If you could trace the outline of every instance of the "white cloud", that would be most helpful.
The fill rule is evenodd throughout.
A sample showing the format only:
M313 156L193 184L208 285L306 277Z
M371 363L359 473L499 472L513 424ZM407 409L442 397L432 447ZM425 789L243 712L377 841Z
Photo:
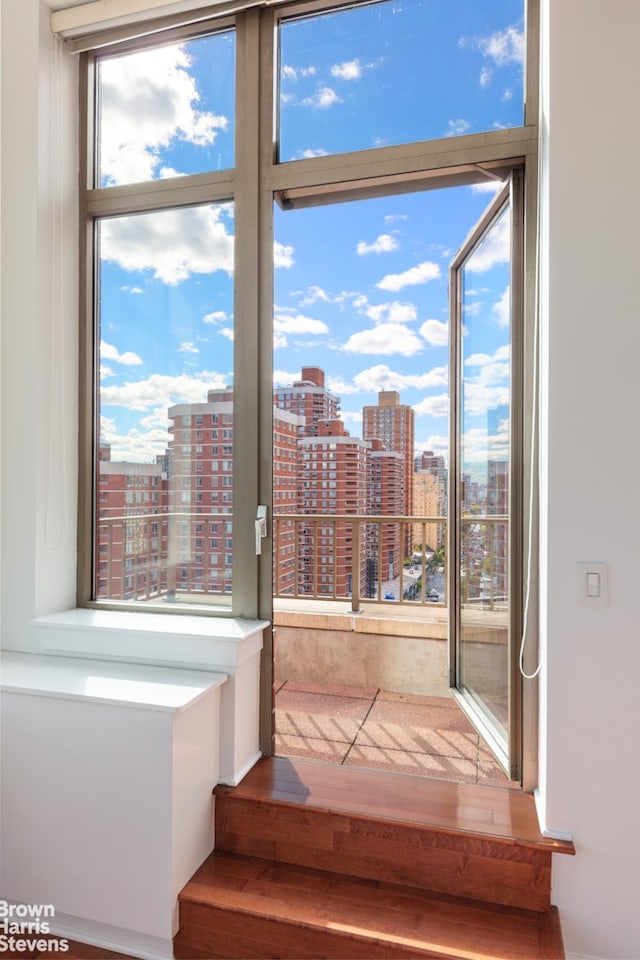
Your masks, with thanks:
M484 67L481 71L479 79L480 84L481 88L486 88L489 84L491 80L492 75L492 71L488 67Z
M289 80L296 81L300 78L302 78L315 75L317 71L315 66L302 67L297 69L289 65L284 65L282 68L282 78Z
M330 71L333 76L338 78L347 80L360 78L362 70L359 60L356 59L351 61L346 61L340 64L331 65Z
M331 392L339 396L349 395L360 392L360 388L352 381L347 383L342 377L329 374L326 381L327 389ZM342 412L340 416L344 416Z
M295 382L300 380L301 371L299 370L293 373L282 370L276 369L273 371L272 378L274 387L290 386Z
M294 249L293 246L288 245L275 241L274 244L274 267L289 269L295 262L293 258Z
M358 426L362 424L362 411L356 411L352 412L341 410L340 417L345 423L355 425L353 426Z
M325 109L336 103L341 102L341 99L333 89L326 86L317 89L312 97L307 97L302 101L303 105L319 109Z
M291 315L280 313L276 313L274 317L274 347L281 348L287 346L288 342L287 335L322 335L329 332L328 326L322 321L312 318L307 317L301 314Z
M525 44L524 32L513 26L509 26L504 30L495 32L488 37L482 38L478 41L478 45L483 54L494 62L498 67L511 63L524 64Z
M300 305L309 305L320 300L327 303L331 303L331 297L323 289L316 285L313 285L308 288L308 295L300 301Z
M205 315L202 319L205 324L216 324L227 321L228 317L225 311L215 311Z
M183 374L176 376L154 374L145 379L118 385L102 387L100 393L102 406L120 406L135 410L145 411L157 407L167 408L176 403L188 403L205 402L208 390L227 386L227 378L221 374L202 371L195 375Z
M161 429L166 432L168 428L169 422L167 407L157 407L148 415L140 418L140 423L146 430ZM113 421L114 425L115 430L115 421Z
M209 274L221 270L231 274L233 270L233 236L228 233L222 217L223 206L198 206L173 209L102 220L100 231L100 248L103 259L114 262L127 271L153 271L153 277L171 285L176 285L194 273Z
M466 263L466 269L473 273L484 273L498 264L509 263L510 259L510 210L507 208L494 225L476 251Z
M484 193L495 194L503 185L503 181L490 179L474 184L470 185L470 189L475 193Z
M397 240L392 236L388 234L380 234L373 243L369 244L363 241L358 242L357 247L357 251L358 255L365 255L370 253L374 253L378 254L383 253L390 252L397 249L398 245Z
M185 341L178 347L178 352L193 354L199 354L200 352L199 348L195 346L193 342Z
M128 351L121 354L115 346L102 340L100 344L100 354L101 360L108 360L117 362L126 365L139 365L143 364L143 360L136 354Z
M424 321L419 330L420 335L432 346L448 346L448 324L434 319L429 319Z
M414 375L400 373L391 369L385 364L379 364L375 366L362 371L354 377L354 383L358 390L364 392L378 392L382 390L395 390L399 392L409 389L428 389L448 385L448 368L444 366L435 367L423 374Z
M375 305L368 306L365 312L368 317L376 323L384 322L391 323L408 323L414 321L417 316L417 308L412 303L401 303L398 301L394 301Z
M508 404L510 399L510 392L508 384L510 374L509 355L509 345L505 344L497 349L493 356L483 353L473 354L465 359L465 368L477 368L477 373L473 376L465 375L464 400L465 415L485 415L491 409Z
M493 306L492 313L499 327L504 329L509 327L511 315L510 285L508 285L499 299Z
M421 452L426 451L432 451L434 454L444 456L448 459L449 441L448 436L434 434L430 436L424 442L416 442L416 450Z
M191 62L182 45L158 47L122 57L105 58L100 65L102 114L100 151L101 175L109 185L153 180L157 175L161 151L175 141L199 145L213 145L219 132L227 129L228 119L197 108L199 94L194 80L188 71Z
M100 380L107 379L108 377L115 376L114 370L108 366L104 364L100 364Z
M164 426L150 428L146 426L146 421L152 421L153 417L144 418L141 422L142 430L137 427L132 428L125 434L119 434L114 420L101 416L101 441L111 444L111 458L114 462L125 461L131 463L152 463L158 455L165 453L170 437L167 427L168 423L165 408L164 413Z
M234 342L234 332L233 328L222 328L217 332L221 335L228 339L230 342Z
M498 434L488 435L485 426L466 431L463 436L464 461L465 465L478 463L483 464L489 459L500 460L507 458L509 451L509 443L508 432L501 429Z
M421 284L440 277L441 273L439 265L436 262L426 261L415 266L400 274L390 274L383 277L383 279L376 284L378 288L395 292L406 286Z
M307 148L300 153L299 156L300 159L309 159L328 155L328 153L325 149L321 148Z
M481 367L498 362L507 361L510 356L510 348L507 343L498 348L492 356L485 353L477 353L470 356L464 360L466 366L472 366Z
M413 331L400 324L392 323L382 323L372 329L359 332L351 336L342 349L349 352L365 354L381 354L386 355L399 354L406 357L413 356L423 350L423 344Z
M144 292L142 288L135 286L132 287L127 285L121 287L122 292L128 292L135 295L143 294Z
M170 179L170 178L186 176L187 175L175 169L175 168L168 166L162 166L157 174L159 179Z
M461 136L470 128L470 124L466 119L461 118L448 121L447 133L446 131L445 137Z
M429 415L435 417L444 417L448 416L449 406L449 397L448 392L431 397L426 398L413 406L415 413L419 415Z

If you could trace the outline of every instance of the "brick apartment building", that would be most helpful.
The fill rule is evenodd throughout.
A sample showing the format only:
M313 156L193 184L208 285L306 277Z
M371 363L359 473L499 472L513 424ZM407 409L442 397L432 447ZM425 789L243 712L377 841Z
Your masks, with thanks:
M371 439L352 438L339 416L339 399L325 388L325 372L316 367L303 367L300 380L274 392L273 475L273 514L276 519L274 591L282 595L302 593L345 597L352 592L354 574L358 577L361 596L374 595L378 576L384 581L397 577L412 542L411 524L402 538L397 524L366 524L357 532L349 521L287 522L286 514L327 517L340 516L404 516L412 499L413 410L400 404L398 394L381 394L381 407L365 408L383 413L371 419ZM98 550L98 597L120 599L149 599L161 594L169 600L194 594L222 596L231 594L233 575L233 389L209 390L206 402L177 404L168 409L170 439L166 452L153 463L111 463L106 445L100 451L100 520L121 518L119 522L100 523ZM361 541L359 569L353 570L353 547L358 535Z
M378 404L363 407L362 413L363 433L364 439L371 440L375 438L381 440L385 449L401 455L403 472L402 483L403 490L401 515L410 516L414 513L414 495L413 490L415 443L415 413L411 407L400 403L400 397L397 391L380 391L378 395ZM412 552L413 544L412 529L407 525L403 547L406 556Z

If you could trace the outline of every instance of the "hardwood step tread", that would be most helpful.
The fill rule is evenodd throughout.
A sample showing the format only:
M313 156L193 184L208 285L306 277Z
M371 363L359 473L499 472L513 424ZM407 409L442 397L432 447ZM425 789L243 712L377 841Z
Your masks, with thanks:
M409 823L436 828L443 833L464 833L484 836L552 852L575 854L572 842L542 836L540 831L533 796L524 792L500 787L435 780L373 770L327 765L310 761L271 757L260 760L237 787L217 786L215 795L299 805L356 816Z
M180 931L176 943L182 950L191 945L196 957L209 948L212 957L223 942L230 956L315 956L316 945L321 949L317 956L356 957L411 956L527 960L564 957L556 912L542 913L436 894L384 882L349 877L325 871L217 851L213 852L180 894ZM229 952L227 937L236 944L237 953ZM336 939L336 952L330 952L331 941Z

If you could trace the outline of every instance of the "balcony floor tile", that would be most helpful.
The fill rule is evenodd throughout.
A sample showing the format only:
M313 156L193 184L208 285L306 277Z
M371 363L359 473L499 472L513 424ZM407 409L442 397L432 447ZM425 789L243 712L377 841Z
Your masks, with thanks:
M508 780L452 697L420 696L366 688L331 684L323 685L287 681L276 687L275 704L276 730L275 755L301 758L339 765L379 769L453 781L519 787Z
M344 762L345 766L363 766L395 772L404 772L409 774L451 780L476 780L477 764L473 761L460 757L446 757L423 753L360 745L356 743L348 753Z
M276 696L276 731L280 734L341 742L352 743L362 725L371 705L368 699L312 693L296 690L290 690L287 684Z

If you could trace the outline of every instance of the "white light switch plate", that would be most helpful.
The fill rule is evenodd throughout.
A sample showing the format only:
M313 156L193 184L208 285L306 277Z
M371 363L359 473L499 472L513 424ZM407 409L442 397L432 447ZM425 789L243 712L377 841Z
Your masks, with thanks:
M602 607L608 605L609 601L608 578L608 567L606 563L598 562L578 562L578 600L581 605Z

